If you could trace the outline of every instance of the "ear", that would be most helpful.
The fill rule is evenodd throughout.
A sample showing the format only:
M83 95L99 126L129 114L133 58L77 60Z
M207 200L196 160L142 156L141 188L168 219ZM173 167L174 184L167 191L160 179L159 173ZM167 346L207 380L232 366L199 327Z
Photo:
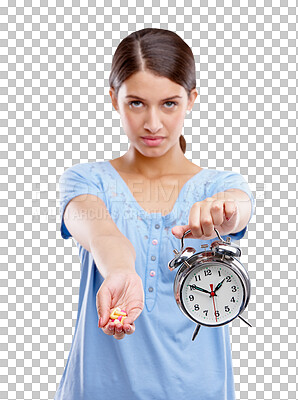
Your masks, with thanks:
M190 93L190 96L189 97L187 109L190 110L191 110L198 95L198 91L197 89L193 89Z
M114 88L110 88L109 93L111 98L112 104L115 110L119 113L119 111L118 102L116 97Z

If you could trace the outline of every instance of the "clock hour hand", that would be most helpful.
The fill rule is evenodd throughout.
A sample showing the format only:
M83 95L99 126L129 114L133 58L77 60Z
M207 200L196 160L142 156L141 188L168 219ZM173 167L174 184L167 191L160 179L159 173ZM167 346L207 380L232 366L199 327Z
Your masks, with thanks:
M220 288L225 280L225 278L219 283L218 284L214 290L214 293Z
M193 284L189 285L187 285L194 289L201 291L208 294L211 294L211 292L197 286Z

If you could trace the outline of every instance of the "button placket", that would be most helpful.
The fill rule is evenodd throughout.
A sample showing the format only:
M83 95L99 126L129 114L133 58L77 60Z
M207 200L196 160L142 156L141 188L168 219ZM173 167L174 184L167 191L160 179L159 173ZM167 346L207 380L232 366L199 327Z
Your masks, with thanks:
M155 270L151 270L150 273L150 275L151 277L155 277L156 273ZM153 241L152 239L152 243L153 245L157 245L158 244L158 240L157 239L154 239ZM157 231L160 227L160 225L159 224L155 224L155 228ZM155 261L156 260L156 256L152 255L151 258L152 261ZM152 289L151 291L153 291Z
M158 262L159 247L161 234L160 225L159 223L153 223L151 226L148 244L149 244L149 252L150 256L146 274L147 275L146 284L146 306L149 312L153 309L155 301L156 295L156 289L157 279L156 275Z

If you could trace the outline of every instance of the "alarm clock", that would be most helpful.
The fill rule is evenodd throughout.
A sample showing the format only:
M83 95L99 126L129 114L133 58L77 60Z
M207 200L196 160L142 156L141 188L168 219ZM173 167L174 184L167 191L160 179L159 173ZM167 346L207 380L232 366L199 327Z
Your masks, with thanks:
M227 236L227 240L223 240L216 228L214 228L219 240L213 241L208 250L208 243L200 246L205 249L197 254L195 249L191 247L184 248L184 237L192 231L188 229L183 235L181 241L181 250L173 249L175 256L168 264L168 267L171 271L179 267L174 282L174 294L177 305L184 315L197 324L192 339L193 341L198 333L201 326L212 327L218 327L227 324L238 317L244 322L251 327L252 325L240 316L247 306L249 301L251 288L250 279L247 271L238 259L241 255L241 250L238 246L231 242L231 238Z

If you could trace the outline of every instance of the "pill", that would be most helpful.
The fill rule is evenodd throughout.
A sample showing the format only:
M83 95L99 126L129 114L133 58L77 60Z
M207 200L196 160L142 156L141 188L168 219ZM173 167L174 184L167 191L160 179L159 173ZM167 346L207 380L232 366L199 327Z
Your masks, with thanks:
M120 315L122 314L126 314L127 313L123 310L122 310L118 307L116 307L112 312L112 313Z
M120 307L116 307L112 312L110 315L110 319L114 320L115 324L116 323L120 322L123 326L123 322L126 317L127 319L127 313L123 310L120 309Z

